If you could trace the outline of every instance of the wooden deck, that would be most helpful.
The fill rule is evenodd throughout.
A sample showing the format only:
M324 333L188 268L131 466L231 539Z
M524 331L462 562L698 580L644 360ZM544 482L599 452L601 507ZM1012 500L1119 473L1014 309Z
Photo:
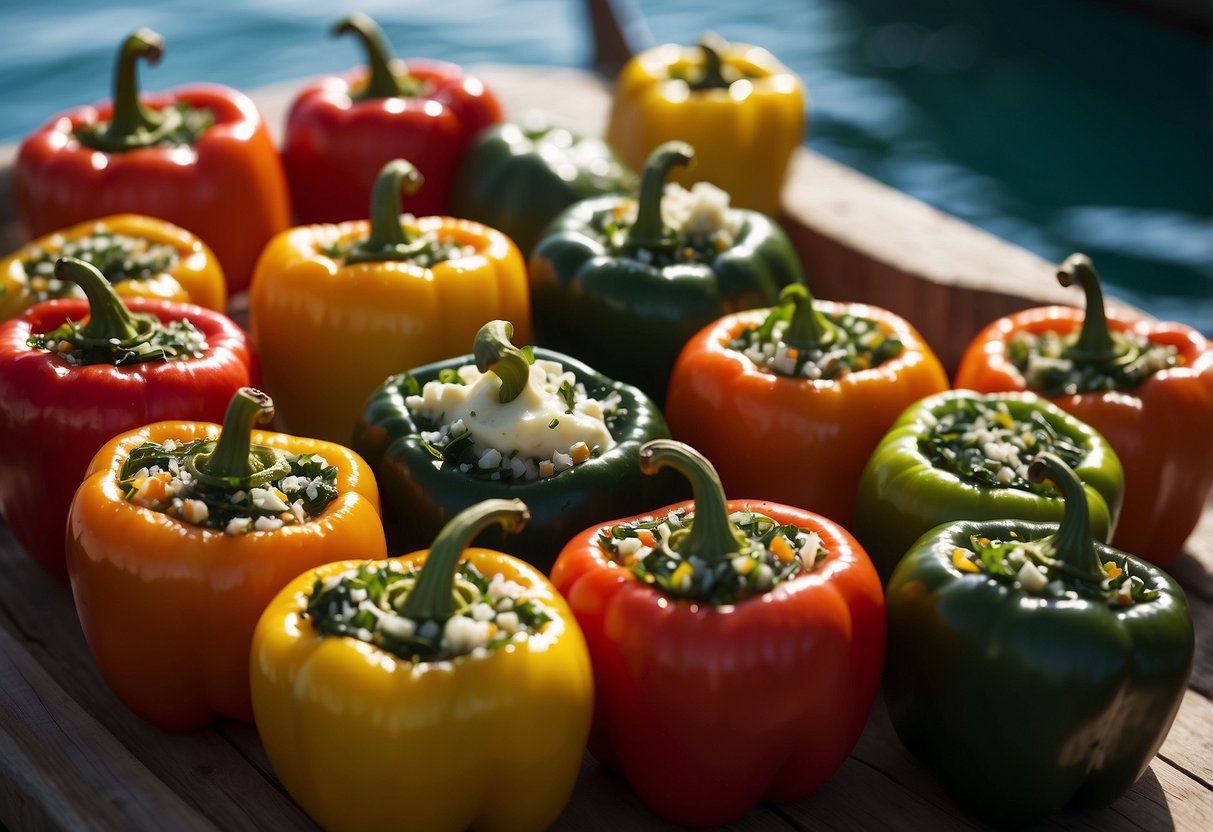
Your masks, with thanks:
M94 667L77 622L70 591L43 574L0 526L0 823L10 829L202 829L301 830L315 827L276 782L253 726L227 721L187 735L159 732L128 712L106 687ZM796 156L783 220L799 246L817 297L878 303L911 319L951 368L978 327L996 316L1044 301L1076 298L1055 285L1050 264L805 150ZM1174 572L1185 587L1197 628L1197 658L1190 688L1165 746L1140 781L1114 805L1098 811L1062 813L1041 828L1119 830L1213 830L1213 503ZM796 805L760 806L728 828L739 830L804 830L963 829L981 827L945 794L929 772L911 758L894 736L882 702L878 701L856 750L822 792ZM479 72L501 95L510 114L539 108L574 126L596 131L604 124L608 94L596 77L577 71L490 66ZM652 830L672 828L652 817L624 785L587 755L575 795L556 828L563 830ZM12 221L8 171L15 148L0 148L0 243L7 252L21 241ZM271 122L277 125L295 85L261 91L257 98Z

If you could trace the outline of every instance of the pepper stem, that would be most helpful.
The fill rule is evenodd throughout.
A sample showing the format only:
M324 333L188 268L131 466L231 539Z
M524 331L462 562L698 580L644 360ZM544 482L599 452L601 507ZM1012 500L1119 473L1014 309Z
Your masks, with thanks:
M702 74L693 81L687 82L690 89L697 91L711 89L727 89L731 84L723 75L723 64L720 53L727 44L724 40L717 36L709 33L701 36L696 45L702 51L703 63Z
M369 77L366 85L356 97L360 100L401 96L407 94L399 76L392 69L392 50L382 30L370 16L360 12L356 12L340 19L334 25L331 31L336 36L352 33L361 41L366 52L369 69Z
M175 108L152 110L140 101L137 74L137 63L141 59L153 66L159 62L164 52L164 40L160 34L147 28L140 28L127 37L120 49L116 63L112 114L109 123L102 129L79 129L76 137L89 148L109 152L120 152L153 145L180 127L182 116Z
M530 511L521 500L489 499L471 506L456 515L443 527L434 540L415 584L400 610L401 615L417 621L431 621L444 622L455 615L457 607L454 597L454 581L456 569L464 551L481 531L495 523L510 533L518 533L530 518Z
M780 295L780 303L785 306L791 305L790 322L783 335L783 342L799 350L830 346L840 340L841 333L839 328L815 307L815 300L806 286L799 284L791 284L784 287Z
M690 481L693 490L694 506L694 520L688 533L670 544L684 559L695 557L709 563L717 563L744 550L744 541L729 519L729 511L719 476L709 460L689 445L674 440L660 439L650 441L641 447L639 457L641 471L647 475L652 475L669 466Z
M685 142L671 141L658 146L647 159L643 173L638 201L637 219L628 232L625 247L630 250L657 247L670 243L661 215L661 203L665 184L671 169L676 165L681 166L688 165L694 157L694 149Z
M1067 357L1084 363L1104 365L1116 363L1127 351L1124 345L1119 345L1112 339L1108 326L1103 295L1099 278L1090 258L1084 254L1076 253L1069 256L1058 269L1057 278L1061 286L1068 287L1078 281L1086 296L1086 309L1083 324L1078 340L1067 352Z
M514 329L511 322L500 320L493 320L482 326L475 337L473 353L478 370L483 373L492 372L500 379L499 402L505 404L517 398L525 387L529 379L531 362L524 351L515 346L511 341Z
M111 284L95 266L74 257L63 257L56 260L54 272L57 279L79 285L85 294L89 304L89 319L85 326L80 328L76 338L77 346L84 347L113 346L132 347L151 338L160 324L153 315L132 313L126 306Z
M400 221L400 197L402 190L407 196L415 193L423 184L423 175L409 162L402 159L394 159L386 164L378 174L373 187L369 211L371 227L369 236L350 248L345 257L346 263L375 262L398 260L408 260L418 253L425 242L411 239L405 234Z
M1085 582L1099 584L1102 579L1100 562L1095 550L1090 522L1088 500L1082 483L1075 472L1059 457L1051 453L1043 453L1036 457L1029 466L1028 476L1031 481L1038 483L1049 479L1061 493L1064 501L1064 513L1058 529L1052 539L1052 548L1057 559L1062 563L1064 571L1071 576Z
M269 422L275 412L269 395L250 387L242 387L235 393L228 407L218 441L207 444L186 459L187 467L195 477L208 484L229 488L247 489L263 486L288 474L291 468L283 452L266 446L252 445L250 432L255 425Z

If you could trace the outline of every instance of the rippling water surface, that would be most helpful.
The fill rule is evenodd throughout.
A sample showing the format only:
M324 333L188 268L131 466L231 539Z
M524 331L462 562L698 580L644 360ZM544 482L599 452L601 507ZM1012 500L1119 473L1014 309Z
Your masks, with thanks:
M691 42L703 30L766 46L806 79L812 102L808 146L1054 261L1077 249L1091 253L1113 293L1163 318L1182 320L1213 335L1213 117L1209 43L1195 35L1131 15L1094 0L914 0L765 0L761 3L706 3L701 0L627 0L642 13L652 39ZM590 61L589 35L580 0L477 0L301 3L284 0L138 1L106 3L60 0L54 3L10 2L0 8L0 30L9 34L0 57L0 141L15 141L58 109L108 96L112 61L119 40L136 26L149 26L165 34L168 50L163 64L142 74L150 89L207 79L247 89L270 83L344 69L361 60L353 40L327 37L329 23L344 12L363 9L380 21L401 56L423 56L469 63L489 61L584 66Z

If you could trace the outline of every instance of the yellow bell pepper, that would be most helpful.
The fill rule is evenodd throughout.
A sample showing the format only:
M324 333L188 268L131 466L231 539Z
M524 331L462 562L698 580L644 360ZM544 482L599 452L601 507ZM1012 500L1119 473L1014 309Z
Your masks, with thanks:
M247 659L255 626L268 601L298 573L354 551L386 555L376 484L368 467L355 453L336 444L250 429L254 419L267 420L273 407L261 392L244 387L234 396L222 427L208 422L159 422L117 436L98 453L74 498L67 523L67 563L80 622L100 673L120 700L142 718L166 730L194 730L222 716L248 721L252 718ZM322 472L313 479L329 482L336 493L316 516L288 517L293 507L268 524L262 522L274 506L258 502L257 488L271 489L288 504L296 499L272 484L295 470L291 461L304 457ZM174 471L191 471L197 486L191 499L175 499ZM241 532L221 524L225 505L248 508ZM328 488L317 484L311 494L299 483L303 504ZM184 457L175 466L165 461L172 452Z
M529 515L519 500L486 500L455 516L435 539L431 548L396 560L334 563L299 576L269 604L254 633L250 676L256 724L274 770L290 794L327 830L540 830L556 821L573 790L592 716L593 688L589 658L583 635L563 599L536 568L497 551L465 547L478 532L493 522L517 529ZM455 623L510 632L504 616L472 615L487 599L499 611L537 603L547 619L514 633L502 645L491 642L458 655L418 639L427 633L442 632L446 646ZM515 582L528 602L503 602L501 588ZM478 571L479 588L471 586L463 559ZM429 660L412 654L429 648ZM355 617L334 619L340 609Z
M623 68L617 78L607 132L608 143L634 168L640 170L653 149L670 140L684 140L696 148L696 168L676 173L673 178L684 185L704 179L729 192L733 205L776 216L780 209L780 195L791 153L803 142L805 131L805 94L801 80L764 49L746 44L730 44L703 38L695 48L668 44L635 55Z
M14 317L37 302L62 297L84 297L74 284L59 281L52 276L55 259L66 256L78 257L97 267L124 298L142 297L192 303L223 313L227 301L223 271L210 249L196 235L162 220L138 214L119 214L83 222L38 238L0 261L0 321Z
M367 399L388 375L462 353L484 323L497 318L512 320L520 342L531 339L529 294L525 263L516 246L502 233L470 221L445 217L399 216L400 189L412 194L421 186L421 176L410 163L397 159L382 169L371 198L371 220L299 227L281 233L270 242L255 269L250 300L251 330L261 355L264 381L288 430L333 441L349 442Z

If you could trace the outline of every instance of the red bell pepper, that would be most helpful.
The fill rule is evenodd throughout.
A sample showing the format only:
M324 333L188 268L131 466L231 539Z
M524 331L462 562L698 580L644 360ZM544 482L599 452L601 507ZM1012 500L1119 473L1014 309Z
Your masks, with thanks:
M230 293L246 288L263 244L289 224L289 201L282 166L260 114L248 96L220 85L195 85L161 93L139 95L136 76L137 60L156 64L163 53L163 38L155 32L141 28L126 39L118 54L113 101L79 107L55 116L23 141L13 173L13 186L19 215L27 235L34 238L88 219L122 213L139 213L161 218L193 232L212 249L222 265Z
M427 187L403 199L403 210L417 215L446 215L455 171L474 133L502 120L502 110L494 94L478 79L464 75L459 66L436 61L410 60L407 65L393 58L383 31L367 15L355 13L335 23L333 34L351 33L361 40L368 54L369 68L358 68L339 76L324 78L306 87L295 100L288 115L283 154L297 221L303 224L339 222L364 217L375 179L386 163L397 158L406 158L422 173Z
M865 724L881 672L885 643L884 599L876 572L860 546L844 529L819 515L775 503L725 499L718 478L706 459L682 443L657 439L641 449L641 467L647 474L670 465L693 482L695 501L662 508L648 517L617 521L585 530L564 548L553 568L552 582L567 599L587 639L594 671L596 711L588 747L601 762L621 770L635 791L658 814L679 824L712 825L734 820L762 800L781 802L799 800L821 787L850 753ZM721 591L731 583L751 589L736 593Z
M64 259L56 264L56 278L78 282L89 300L65 299L45 302L0 325L0 510L13 534L37 562L52 574L66 581L65 552L66 520L72 497L94 455L115 434L166 418L220 421L235 390L257 382L257 365L245 334L226 317L196 305L138 298L123 302L98 270L80 260ZM172 334L171 325L187 318L206 343ZM83 326L71 323L90 318Z

